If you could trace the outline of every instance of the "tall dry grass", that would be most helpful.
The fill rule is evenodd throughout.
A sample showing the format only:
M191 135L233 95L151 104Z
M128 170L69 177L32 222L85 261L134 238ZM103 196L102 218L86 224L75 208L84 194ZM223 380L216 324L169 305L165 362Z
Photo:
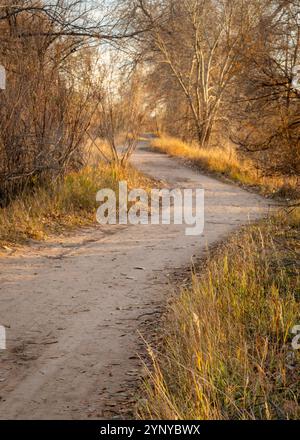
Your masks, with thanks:
M143 389L146 399L140 400L139 413L141 418L164 419L295 419L300 417L300 351L293 351L291 344L291 329L300 323L300 247L299 243L300 211L294 214L247 228L222 247L193 278L191 287L183 289L168 309L166 319L163 325L161 346L149 348L153 365Z
M63 179L35 188L33 192L23 192L5 208L0 208L0 247L3 246L22 243L29 238L40 240L46 239L48 235L72 228L95 223L96 201L96 192L103 188L111 188L117 192L119 180L127 180L129 188L138 187L148 188L150 180L131 167L114 167L98 161L98 166L87 166L78 172L69 173Z
M223 148L199 148L197 144L191 144L184 142L179 139L167 136L162 136L151 141L151 147L172 156L185 158L201 169L205 170L225 176L236 182L246 185L259 188L263 193L276 195L291 198L295 198L300 197L300 184L299 177L291 177L277 176L275 177L265 176L261 170L256 167L252 161L240 158L234 148L230 146L226 146Z

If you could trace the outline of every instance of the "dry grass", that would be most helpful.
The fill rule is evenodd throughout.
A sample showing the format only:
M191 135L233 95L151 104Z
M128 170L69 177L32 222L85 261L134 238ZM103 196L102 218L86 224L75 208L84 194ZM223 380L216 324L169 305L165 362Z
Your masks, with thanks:
M129 188L138 187L148 188L150 180L144 177L131 167L117 169L99 162L97 167L87 166L79 172L68 174L62 181L53 183L46 187L40 187L30 194L26 193L22 194L7 207L0 209L0 247L3 246L22 243L30 238L40 240L46 239L49 234L57 233L67 229L95 223L95 214L97 206L95 197L98 190L106 188L118 189L118 181L127 180Z
M201 149L195 144L188 144L178 139L166 136L162 136L151 141L151 147L168 154L172 156L182 157L187 159L200 168L229 178L234 181L242 183L243 185L256 187L266 194L271 194L289 198L295 198L300 197L299 178L275 177L270 177L264 176L262 172L255 168L254 163L249 160L243 160L239 158L234 148L230 147L205 149Z
M299 210L288 216L283 216L255 226L251 226L229 240L207 263L198 275L193 277L191 288L182 290L179 296L169 308L162 331L163 335L160 350L148 348L154 364L143 390L147 397L140 402L139 413L141 418L163 419L295 419L300 417L300 351L293 351L291 344L291 328L300 324L300 246L299 242L300 214Z

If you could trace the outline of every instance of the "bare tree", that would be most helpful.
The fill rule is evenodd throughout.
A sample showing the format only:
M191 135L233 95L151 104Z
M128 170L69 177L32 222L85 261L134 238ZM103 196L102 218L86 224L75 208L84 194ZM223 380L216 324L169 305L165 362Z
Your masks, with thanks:
M143 101L144 95L141 79L141 75L137 69L132 70L130 66L122 65L119 59L120 57L118 52L113 51L110 55L110 60L106 59L99 67L98 76L100 80L99 84L94 96L97 101L97 110L95 114L94 122L89 133L91 139L95 146L99 149L102 156L107 162L117 165L125 165L136 146L143 123L145 115L145 106ZM107 154L107 149L102 147L96 141L97 138L103 139L105 146L109 145L109 154Z
M185 98L193 124L196 137L201 146L208 145L215 122L220 118L220 109L225 92L236 73L238 67L239 53L244 37L248 30L248 23L245 17L248 13L242 2L235 0L229 1L223 0L213 1L209 0L157 1L137 0L136 7L140 14L142 27L151 29L142 42L152 54L147 57L161 69L161 65L165 67L171 80L170 84L175 83Z
M262 161L267 169L272 173L277 172L291 174L300 174L300 92L293 85L294 67L300 64L300 12L299 3L294 1L273 1L264 3L264 9L252 32L252 40L245 48L241 57L242 73L239 77L235 88L232 92L231 115L238 123L233 129L232 139L247 152L252 152L254 156Z

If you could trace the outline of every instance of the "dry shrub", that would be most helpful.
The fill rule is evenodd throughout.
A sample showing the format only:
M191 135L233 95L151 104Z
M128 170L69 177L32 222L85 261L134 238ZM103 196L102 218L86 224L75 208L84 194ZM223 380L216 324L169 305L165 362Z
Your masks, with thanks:
M7 78L6 90L0 91L0 204L5 205L25 187L33 187L52 178L63 175L67 171L82 166L81 147L93 110L91 81L93 64L91 50L88 48L76 53L83 41L75 36L61 37L55 34L58 29L54 19L55 11L41 5L21 2L18 6L5 2L6 7L1 9L0 25L1 41L0 53L1 61L6 70ZM65 15L61 14L61 21L68 13L67 6L62 3L57 7L56 13L62 7Z

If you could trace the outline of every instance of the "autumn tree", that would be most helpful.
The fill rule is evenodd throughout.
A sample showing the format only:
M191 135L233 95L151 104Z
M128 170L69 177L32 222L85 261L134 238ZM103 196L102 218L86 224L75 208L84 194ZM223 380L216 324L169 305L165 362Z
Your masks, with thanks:
M153 69L153 75L157 73L159 78L166 78L170 88L174 89L173 97L181 95L184 99L186 104L181 107L187 109L188 113L185 118L189 121L191 129L200 146L208 146L216 122L222 118L221 109L226 91L235 77L239 67L239 53L250 26L249 16L251 7L245 8L244 2L236 0L231 1L223 0L214 1L208 0L176 0L158 1L136 0L135 6L138 26L151 29L140 40L140 46L146 55L146 59ZM165 89L169 99L172 91ZM175 104L179 99L174 99ZM170 105L167 101L166 108Z

